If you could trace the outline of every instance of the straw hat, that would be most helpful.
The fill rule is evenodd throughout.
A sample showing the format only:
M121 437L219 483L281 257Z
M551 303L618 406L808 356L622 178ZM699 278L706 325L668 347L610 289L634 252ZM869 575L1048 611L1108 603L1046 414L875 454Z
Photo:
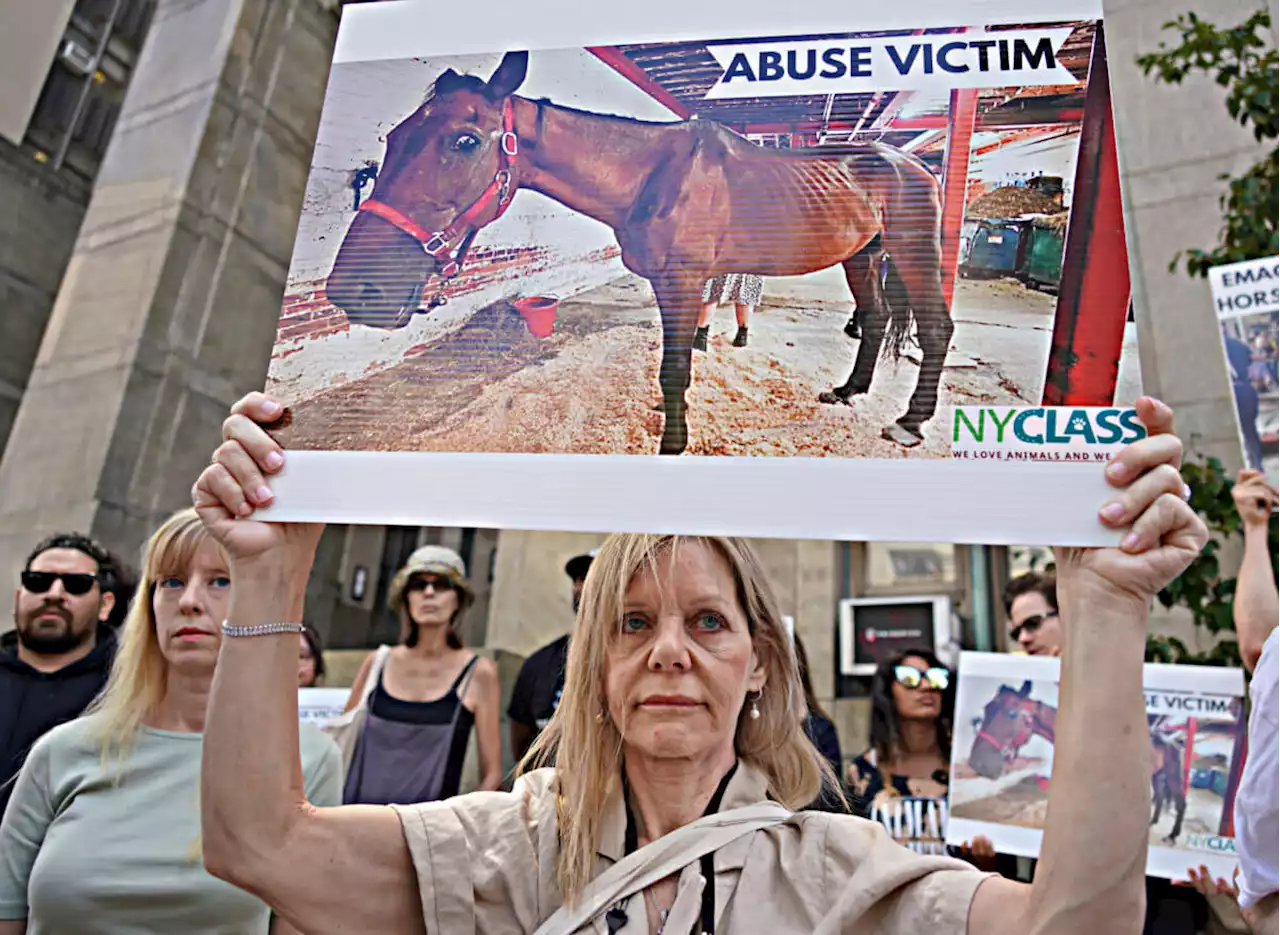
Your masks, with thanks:
M470 583L467 579L466 567L462 558L451 549L437 545L426 545L415 550L393 579L388 592L388 600L391 607L397 611L401 609L405 590L411 578L419 574L432 574L447 578L460 593L461 603L465 607L474 597Z

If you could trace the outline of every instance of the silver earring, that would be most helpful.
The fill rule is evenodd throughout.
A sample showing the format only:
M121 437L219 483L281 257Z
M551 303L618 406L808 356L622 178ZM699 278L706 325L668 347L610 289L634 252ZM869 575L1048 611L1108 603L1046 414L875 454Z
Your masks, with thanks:
M603 712L598 712L595 718L596 722L602 724L605 720Z
M759 708L759 693L756 693L756 697L752 701L749 715L752 720L759 720L761 716Z

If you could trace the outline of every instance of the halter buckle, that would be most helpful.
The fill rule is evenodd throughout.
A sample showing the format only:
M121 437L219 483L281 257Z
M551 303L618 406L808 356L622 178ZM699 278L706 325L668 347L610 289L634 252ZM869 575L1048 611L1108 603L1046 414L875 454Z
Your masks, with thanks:
M442 253L447 251L449 247L449 241L443 232L434 232L430 238L423 243L423 247L426 252L433 257L437 257Z
M449 279L457 275L460 270L460 266L458 262L454 260L449 260L437 273L438 278Z
M515 157L518 153L518 137L514 131L504 131L500 137L500 147L503 154L509 157Z

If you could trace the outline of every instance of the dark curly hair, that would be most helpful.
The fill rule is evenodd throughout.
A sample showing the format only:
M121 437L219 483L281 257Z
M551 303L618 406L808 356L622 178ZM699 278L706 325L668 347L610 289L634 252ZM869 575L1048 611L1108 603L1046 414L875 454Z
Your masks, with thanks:
M318 683L322 680L326 673L323 642L317 630L312 625L305 625L302 635L308 646L314 662L315 681Z
M84 534L74 532L70 533L55 533L40 541L30 553L23 568L29 570L33 561L43 553L56 549L65 549L77 551L92 559L98 566L97 574L101 588L104 592L113 590L121 576L117 560L104 546Z
M892 761L899 745L901 736L899 717L893 695L894 669L910 656L925 660L930 667L947 668L931 651L920 649L901 652L880 664L873 678L871 691L872 707L870 721L870 740L878 761L882 766ZM955 685L953 677L943 695L940 714L936 724L938 745L948 763L950 758L955 691Z

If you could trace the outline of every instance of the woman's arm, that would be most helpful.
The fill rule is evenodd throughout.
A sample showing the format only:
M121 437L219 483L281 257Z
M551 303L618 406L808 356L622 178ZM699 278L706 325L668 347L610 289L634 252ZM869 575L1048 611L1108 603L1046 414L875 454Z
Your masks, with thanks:
M968 931L977 935L1135 932L1141 930L1144 904L1143 886L1150 810L1149 742L1142 678L1148 608L1155 594L1186 567L1207 540L1206 527L1182 499L1183 483L1177 470L1182 445L1172 433L1172 413L1162 404L1143 398L1137 408L1152 437L1127 447L1107 470L1112 484L1124 488L1101 516L1112 527L1133 526L1121 548L1059 550L1058 595L1065 632L1056 727L1054 765L1039 866L1032 886L994 879L980 886L972 905Z
M500 689L497 667L491 659L481 657L476 662L471 684L467 692L474 700L474 711L480 767L479 791L496 791L502 787L502 761L499 710L500 700Z
M1239 473L1232 495L1243 525L1245 545L1233 600L1233 616L1241 658L1246 668L1252 672L1262 651L1263 645L1277 623L1277 589L1268 542L1268 527L1277 497L1260 472L1246 470Z
M19 920L0 920L0 935L25 935L27 928L27 919Z
M296 928L312 933L425 932L415 871L396 813L387 807L358 806L316 809L306 802L300 760L296 681L297 635L289 633L249 638L223 638L210 699L203 744L201 808L204 861L210 872L260 897ZM224 426L224 443L193 489L194 500L205 525L229 553L233 586L229 622L236 626L301 620L305 587L320 530L317 526L268 524L250 520L254 507L271 502L262 474L277 471L284 454L253 420L268 422L281 411L256 393L237 404ZM250 501L244 491L263 491Z

